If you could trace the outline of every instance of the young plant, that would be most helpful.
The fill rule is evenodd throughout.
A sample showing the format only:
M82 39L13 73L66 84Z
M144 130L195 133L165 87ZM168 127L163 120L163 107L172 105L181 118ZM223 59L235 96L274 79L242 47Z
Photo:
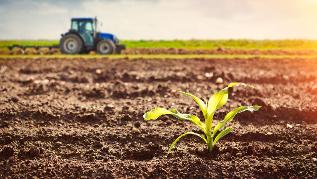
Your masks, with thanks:
M234 119L237 114L246 111L251 111L251 112L259 110L261 106L253 105L255 106L241 106L234 109L225 115L224 120L220 121L214 126L213 125L214 116L217 110L224 106L227 103L229 95L229 89L242 83L230 83L228 86L212 95L209 99L207 103L202 100L194 95L190 93L182 92L181 93L192 98L196 102L200 109L202 113L204 118L204 122L201 121L200 118L195 115L189 114L184 114L180 113L175 109L156 108L149 111L144 114L143 117L146 120L154 120L158 119L161 115L171 115L177 118L182 121L189 121L196 125L204 134L200 134L190 131L186 132L175 139L170 145L168 153L172 151L178 141L184 137L188 135L194 135L200 137L207 145L209 151L211 151L219 140L234 130L232 127L227 127L227 124Z

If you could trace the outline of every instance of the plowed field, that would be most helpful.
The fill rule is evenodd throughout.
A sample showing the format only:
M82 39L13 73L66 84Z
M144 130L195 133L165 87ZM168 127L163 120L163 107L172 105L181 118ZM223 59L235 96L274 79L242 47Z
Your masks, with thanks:
M264 59L182 59L154 60L140 59L132 60L120 59L116 60L106 59L51 59L4 59L0 61L0 177L23 178L27 177L52 178L168 178L255 177L259 178L300 177L317 178L317 60L299 60L281 59L276 60ZM222 88L232 81L246 82L255 88L238 87L233 90L229 103L217 114L216 118L221 119L227 111L239 105L256 104L263 106L259 112L239 114L231 124L235 129L233 133L225 137L210 155L205 144L193 137L184 138L171 155L165 157L169 144L179 135L188 130L198 131L192 124L178 121L171 117L163 117L158 121L145 122L142 117L145 111L157 106L164 107L175 107L181 112L201 114L191 99L181 95L176 91L188 91L200 97L208 97L212 91Z

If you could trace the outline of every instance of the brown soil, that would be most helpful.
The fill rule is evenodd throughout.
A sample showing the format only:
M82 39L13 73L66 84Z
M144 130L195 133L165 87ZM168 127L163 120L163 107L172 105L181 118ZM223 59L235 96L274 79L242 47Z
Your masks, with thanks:
M204 54L217 55L215 54L224 55L302 55L300 56L307 55L317 55L317 51L313 50L280 50L276 49L268 50L244 49L231 49L227 48L207 49L192 49L172 48L128 48L121 53L126 55L133 54L200 54ZM58 48L47 49L49 48L39 48L41 49L29 48L24 49L18 48L14 48L10 51L9 49L2 48L0 50L0 54L5 55L42 55L61 54ZM90 54L96 54L93 50Z
M201 59L183 60L116 60L102 59L96 60L74 59L31 59L0 60L0 177L24 178L28 177L51 178L168 178L255 177L259 178L300 177L317 178L317 60L260 60L256 59L214 60ZM237 87L233 92L229 104L217 114L217 119L223 117L226 111L242 104L256 104L264 106L259 112L240 114L232 124L235 128L234 132L223 139L211 154L207 152L205 144L193 137L185 138L170 156L165 157L168 145L180 134L188 130L199 131L189 123L177 121L171 117L163 117L158 121L146 122L141 118L145 111L157 106L166 107L175 107L182 112L198 113L198 109L191 100L177 93L178 90L189 91L201 97L207 97L213 90L222 88L226 84L233 81L239 81L251 84L254 88ZM221 78L225 83L216 84L217 78Z

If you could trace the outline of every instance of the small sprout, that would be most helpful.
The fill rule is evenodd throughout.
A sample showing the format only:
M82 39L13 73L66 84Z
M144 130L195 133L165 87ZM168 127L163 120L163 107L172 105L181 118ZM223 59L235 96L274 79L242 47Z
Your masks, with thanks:
M233 127L227 127L227 124L232 121L237 114L246 111L251 111L251 112L259 110L262 107L257 105L251 106L241 106L234 109L225 115L224 119L220 121L214 126L213 125L214 115L218 109L222 107L227 103L229 95L229 88L236 86L244 83L230 83L228 86L212 95L210 97L208 102L205 102L191 93L181 92L183 94L192 98L196 102L200 109L202 113L204 118L204 122L201 121L200 118L195 115L189 114L184 114L180 113L175 109L156 108L149 111L144 114L143 117L146 120L154 120L158 119L161 115L171 115L178 119L182 121L190 121L200 129L204 134L200 134L193 132L186 132L174 140L170 145L168 152L171 152L176 145L179 140L188 135L194 135L202 139L207 145L209 151L211 151L219 140L233 131Z

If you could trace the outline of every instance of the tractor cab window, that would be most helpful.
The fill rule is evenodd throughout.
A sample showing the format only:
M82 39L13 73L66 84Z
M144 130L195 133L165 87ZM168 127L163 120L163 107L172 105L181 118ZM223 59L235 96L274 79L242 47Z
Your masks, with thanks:
M92 21L80 21L79 24L79 31L83 31L82 32L86 31L93 32L93 25Z
M87 31L92 32L94 31L93 22L94 21L85 21L87 20L83 21L73 20L71 26L71 30L77 31L80 32L85 32Z
M71 26L71 30L78 31L78 21L72 21Z
M87 20L85 29L88 31L93 32L93 22L92 21L88 21Z

